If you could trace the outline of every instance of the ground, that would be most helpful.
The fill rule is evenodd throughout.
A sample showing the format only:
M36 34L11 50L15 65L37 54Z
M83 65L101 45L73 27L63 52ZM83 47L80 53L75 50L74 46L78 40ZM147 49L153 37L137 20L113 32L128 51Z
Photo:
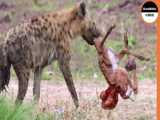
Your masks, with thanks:
M53 114L57 116L57 120L90 120L144 120L156 120L156 110L155 112L156 106L156 88L155 81L153 80L146 80L144 81L140 81L139 84L139 92L137 96L133 96L131 97L135 100L133 101L120 99L120 100L116 108L110 112L111 111L105 110L103 110L100 105L101 102L99 98L99 93L106 88L106 83L101 81L85 82L87 81L78 82L80 81L75 81L77 90L79 96L80 102L80 106L76 111L75 109L72 100L65 84L63 81L42 81L41 92L41 99L39 103L39 111L44 112L50 112L50 114ZM13 80L12 80L8 91L7 96L11 96L15 99L17 92L17 81ZM32 81L30 81L30 83L26 98L25 97L25 102L31 102L33 98L32 95Z

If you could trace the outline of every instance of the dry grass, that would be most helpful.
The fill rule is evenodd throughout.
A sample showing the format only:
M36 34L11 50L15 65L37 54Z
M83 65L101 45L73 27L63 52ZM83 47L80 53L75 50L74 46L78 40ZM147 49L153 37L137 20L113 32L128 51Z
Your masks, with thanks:
M56 120L156 120L155 115L156 117L156 110L155 112L156 104L156 90L155 81L147 80L145 81L141 81L139 87L140 85L139 93L136 97L134 102L130 100L124 100L120 99L120 101L115 109L111 111L105 110L102 109L100 105L101 102L98 96L99 96L100 91L106 88L106 83L97 81L98 82L85 82L77 83L76 85L80 100L80 106L77 110L75 109L68 91L65 84L61 81L62 82L53 83L53 81L49 81L42 82L41 95L41 100L38 107L38 113L43 114L44 114L48 117L43 119L43 120L47 120L51 119ZM14 80L12 82L9 87L9 92L8 94L14 98L15 98L17 88ZM25 101L30 103L32 100L32 88L31 83L28 91Z
M100 105L100 101L98 96L101 90L105 89L106 83L101 81L101 74L98 68L96 57L95 59L96 54L95 49L91 47L80 41L73 43L73 52L72 61L73 72L74 79L80 79L81 83L77 80L77 90L79 94L80 101L80 105L79 109L75 110L75 109L70 96L67 90L66 85L62 82L43 81L41 89L41 100L37 110L43 117L35 120L156 120L156 110L155 112L156 104L156 87L154 79L149 81L145 78L155 78L155 68L156 64L155 53L155 25L147 25L141 20L140 15L138 10L140 6L129 5L122 9L109 13L105 12L101 17L100 21L98 21L99 25L103 27L104 29L108 27L111 21L117 23L117 27L113 33L110 37L110 39L107 43L107 45L115 50L119 50L122 46L122 34L121 34L123 26L129 30L130 37L134 37L136 43L134 47L135 51L133 52L138 52L150 57L151 61L148 63L144 63L138 62L138 72L141 79L144 79L144 81L140 81L140 90L135 102L128 100L120 100L117 108L112 111L103 110ZM26 20L32 16L43 13L47 11L54 10L60 8L62 8L64 4L71 4L66 0L61 0L57 1L49 0L40 0L40 2L46 4L42 7L35 6L32 2L26 0L2 0L9 4L14 5L14 7L5 11L0 11L0 20L7 15L9 15L11 19L11 22L5 23L0 23L0 41L4 40L3 39L2 33L4 33L10 28L16 25L20 22ZM45 72L47 73L42 77L45 79L52 79L59 80L63 79L60 73L57 69L57 66L52 65L49 69L50 71L54 71L53 77L48 76L48 68ZM11 81L7 95L14 99L17 93L17 84L15 81ZM98 6L98 8L94 7L91 9L95 18L103 4L91 2L93 5ZM32 96L32 86L30 85L25 101L30 103ZM106 0L109 7L116 6L120 1L116 0L112 1L110 0ZM98 76L96 82L91 79L94 79L93 75L95 72ZM69 2L73 3L77 1L73 0ZM82 79L88 79L83 81Z

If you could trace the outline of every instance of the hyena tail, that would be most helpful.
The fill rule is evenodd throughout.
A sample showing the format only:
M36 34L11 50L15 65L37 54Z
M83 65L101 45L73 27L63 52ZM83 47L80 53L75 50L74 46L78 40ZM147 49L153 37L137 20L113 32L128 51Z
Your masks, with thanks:
M4 44L1 44L0 47L0 92L3 92L1 91L6 90L6 86L8 86L10 78L10 72L11 64L8 59L7 51L4 46Z

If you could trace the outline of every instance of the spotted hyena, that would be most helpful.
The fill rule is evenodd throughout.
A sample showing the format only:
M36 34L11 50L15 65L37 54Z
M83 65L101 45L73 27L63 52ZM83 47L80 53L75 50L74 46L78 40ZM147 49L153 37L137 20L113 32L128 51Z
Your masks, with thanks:
M83 2L76 5L72 8L59 11L55 12L48 13L44 15L32 18L27 22L18 25L14 28L10 29L6 35L5 42L0 45L0 90L6 89L5 86L9 84L10 74L10 68L12 64L18 78L19 86L18 93L16 101L18 102L22 102L25 96L27 90L30 73L32 70L34 73L34 81L33 94L38 101L40 94L40 84L41 78L40 78L43 68L50 64L52 61L57 60L59 64L60 69L63 75L70 93L74 102L75 106L78 107L78 99L74 84L72 79L72 75L70 69L70 61L71 57L70 52L70 44L76 37L80 36L90 45L94 45L94 39L100 36L100 33L96 26L94 22L87 17L87 15L85 3Z

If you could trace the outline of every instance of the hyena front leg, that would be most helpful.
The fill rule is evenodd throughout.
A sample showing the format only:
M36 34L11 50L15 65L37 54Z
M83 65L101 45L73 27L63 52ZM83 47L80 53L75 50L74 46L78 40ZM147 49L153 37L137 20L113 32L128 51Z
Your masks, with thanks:
M71 95L73 100L76 107L77 109L79 105L79 103L78 98L75 87L73 81L71 72L70 67L70 56L69 58L64 56L60 58L59 61L59 66L61 71L63 75L69 91Z
M28 88L28 84L30 72L30 69L27 68L22 65L13 65L14 67L14 69L16 73L18 80L18 94L16 99L16 103L20 103L21 104L24 99L25 96Z
M38 101L39 101L40 95L40 87L41 79L42 69L39 69L39 68L35 70L34 73L34 78L33 91L33 95L35 100Z

